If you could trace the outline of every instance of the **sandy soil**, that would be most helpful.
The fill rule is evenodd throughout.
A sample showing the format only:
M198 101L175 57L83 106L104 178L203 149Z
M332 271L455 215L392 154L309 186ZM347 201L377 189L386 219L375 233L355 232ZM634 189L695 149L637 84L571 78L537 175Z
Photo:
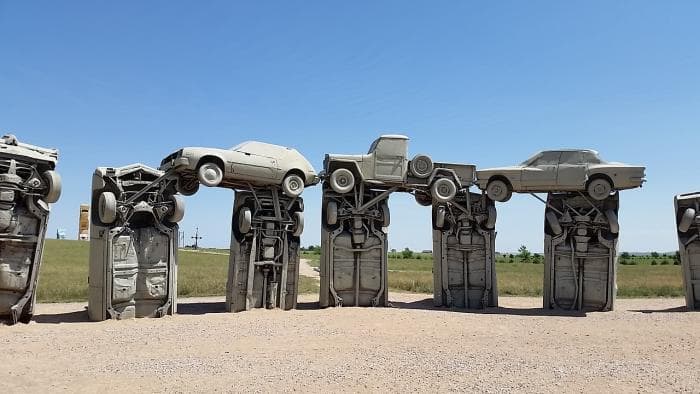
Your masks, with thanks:
M700 391L700 313L684 312L682 299L618 300L616 312L583 314L546 312L538 308L539 298L501 298L501 308L469 313L433 308L425 295L393 294L393 308L347 308L318 310L313 296L302 296L300 310L290 312L261 310L232 314L224 313L223 298L182 299L178 316L127 321L88 322L84 304L40 304L34 321L28 325L0 326L0 356L2 392L51 391L87 392L144 390L161 392L222 391L363 391L525 391L548 392L573 391L694 391Z

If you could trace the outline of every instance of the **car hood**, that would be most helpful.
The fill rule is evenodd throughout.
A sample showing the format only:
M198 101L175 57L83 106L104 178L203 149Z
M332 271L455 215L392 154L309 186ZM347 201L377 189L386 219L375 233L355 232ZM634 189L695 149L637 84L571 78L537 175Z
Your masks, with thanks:
M485 175L496 174L496 173L500 174L517 173L521 171L525 166L508 166L506 167L497 167L478 170L476 172L477 177Z

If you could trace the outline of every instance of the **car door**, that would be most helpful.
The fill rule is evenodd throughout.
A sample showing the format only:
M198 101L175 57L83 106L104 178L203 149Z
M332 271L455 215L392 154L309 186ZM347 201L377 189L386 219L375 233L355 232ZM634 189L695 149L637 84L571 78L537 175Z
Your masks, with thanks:
M561 153L557 174L557 185L563 190L580 190L585 186L586 178L586 166L583 160L581 152L577 151L566 151Z
M557 151L546 151L533 161L524 167L522 173L522 189L530 191L548 191L556 188L557 180L557 169L561 152Z
M375 179L379 180L398 181L402 181L406 170L405 150L405 141L388 140L379 140L377 145L374 151Z
M234 179L255 181L260 180L277 180L279 168L278 161L274 158L262 156L247 152L241 151L231 151L227 165L229 166Z

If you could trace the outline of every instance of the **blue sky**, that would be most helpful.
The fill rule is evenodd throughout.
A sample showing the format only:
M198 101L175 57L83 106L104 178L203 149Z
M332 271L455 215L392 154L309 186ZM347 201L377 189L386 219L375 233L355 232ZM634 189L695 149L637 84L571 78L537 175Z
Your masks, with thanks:
M700 2L593 2L409 2L403 1L155 2L0 2L0 132L12 132L25 142L60 148L59 170L64 178L64 196L53 208L48 234L60 227L75 236L79 203L88 201L91 175L96 166L120 166L139 161L156 167L162 157L182 146L228 147L252 139L296 147L320 170L324 153L362 153L379 133L398 132L411 136L410 153L426 153L439 161L472 163L484 168L518 163L539 149L565 147L594 148L610 160L646 165L648 182L643 189L621 192L621 250L676 250L672 203L674 193L700 190ZM533 250L542 250L543 205L528 195L516 195L509 203L499 204L497 251L514 251L523 243ZM189 237L198 225L206 246L228 247L232 191L208 188L187 199L187 213L181 227ZM416 205L409 196L393 195L390 248L431 249L430 210ZM320 188L305 191L307 222L303 244L319 244Z

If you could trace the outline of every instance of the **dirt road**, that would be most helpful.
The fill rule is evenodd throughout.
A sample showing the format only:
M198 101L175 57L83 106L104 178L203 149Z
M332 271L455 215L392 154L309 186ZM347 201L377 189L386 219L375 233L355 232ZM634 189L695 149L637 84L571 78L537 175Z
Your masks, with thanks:
M549 392L572 391L700 391L700 313L682 312L682 299L618 300L616 312L579 314L546 312L539 309L541 300L532 298L501 298L501 308L469 313L433 308L425 295L393 294L394 308L350 308L318 310L313 296L302 296L300 310L287 312L262 310L233 314L224 313L223 298L182 299L179 316L127 321L88 322L84 304L40 304L34 321L28 325L0 326L0 356L2 392L51 391L85 392L142 390L163 392L220 391L394 391L526 391Z

